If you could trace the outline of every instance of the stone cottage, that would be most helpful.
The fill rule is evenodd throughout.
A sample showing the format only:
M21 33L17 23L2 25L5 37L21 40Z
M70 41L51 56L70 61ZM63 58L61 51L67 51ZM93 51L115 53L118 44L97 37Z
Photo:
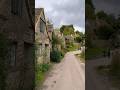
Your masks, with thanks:
M4 34L7 38L8 40L10 45L8 47L8 53L6 53L7 63L6 61L7 68L6 82L5 89L8 90L34 90L34 82L35 78L34 71L35 66L34 55L34 43L35 39L34 21L34 0L0 0L0 33Z
M48 34L50 38L50 51L52 51L52 37L54 29L53 25L48 19L47 21L47 28Z
M57 47L57 48L60 52L61 50L66 48L65 39L64 34L63 36L63 32L62 34L59 29L54 29L53 33L56 35L54 36L56 36L60 39L61 43L62 44L58 44Z
M36 56L37 62L38 64L43 63L49 63L50 61L50 46L51 48L50 43L50 37L48 33L47 26L47 24L45 16L44 9L42 8L36 8L35 11L35 34L36 48Z

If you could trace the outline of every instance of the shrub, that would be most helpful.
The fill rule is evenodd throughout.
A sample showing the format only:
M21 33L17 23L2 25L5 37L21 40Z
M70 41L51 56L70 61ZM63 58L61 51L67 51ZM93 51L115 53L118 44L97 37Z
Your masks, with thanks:
M37 71L45 72L49 70L49 66L51 65L48 64L41 64L37 66Z
M51 61L56 62L60 62L61 58L61 54L62 54L60 51L54 50L50 53L50 57Z

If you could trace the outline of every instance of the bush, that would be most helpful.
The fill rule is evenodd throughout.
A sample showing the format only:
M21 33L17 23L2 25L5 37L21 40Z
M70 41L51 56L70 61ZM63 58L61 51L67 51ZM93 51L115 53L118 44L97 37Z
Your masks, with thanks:
M60 51L54 50L50 53L50 57L51 61L56 62L60 62L60 61L62 57L62 53Z
M45 72L49 70L50 65L48 64L41 64L37 66L37 71Z

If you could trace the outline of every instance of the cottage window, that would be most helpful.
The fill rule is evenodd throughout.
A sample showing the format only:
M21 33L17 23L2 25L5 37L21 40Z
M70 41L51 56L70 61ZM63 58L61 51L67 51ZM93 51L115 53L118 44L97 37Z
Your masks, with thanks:
M11 0L11 13L14 13L12 14L21 16L22 14L23 1L24 0Z
M41 19L40 20L40 32L44 33L45 29L46 26L44 21Z
M12 66L14 66L16 62L16 44L12 44L11 46L10 44L9 51L9 64Z

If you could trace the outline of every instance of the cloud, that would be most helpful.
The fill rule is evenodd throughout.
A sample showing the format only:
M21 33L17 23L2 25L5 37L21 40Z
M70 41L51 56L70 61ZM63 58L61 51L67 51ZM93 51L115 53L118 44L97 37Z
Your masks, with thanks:
M84 26L85 22L85 0L57 0L59 1L53 0L35 0L35 6L36 8L40 7L38 8L43 7L45 10L46 16L52 21L55 27L59 27L64 24L73 24L73 25L78 27L81 28L85 28L85 24Z
M98 11L102 10L109 14L115 14L113 15L118 16L120 13L120 0L93 0L93 3L96 9L96 11Z

